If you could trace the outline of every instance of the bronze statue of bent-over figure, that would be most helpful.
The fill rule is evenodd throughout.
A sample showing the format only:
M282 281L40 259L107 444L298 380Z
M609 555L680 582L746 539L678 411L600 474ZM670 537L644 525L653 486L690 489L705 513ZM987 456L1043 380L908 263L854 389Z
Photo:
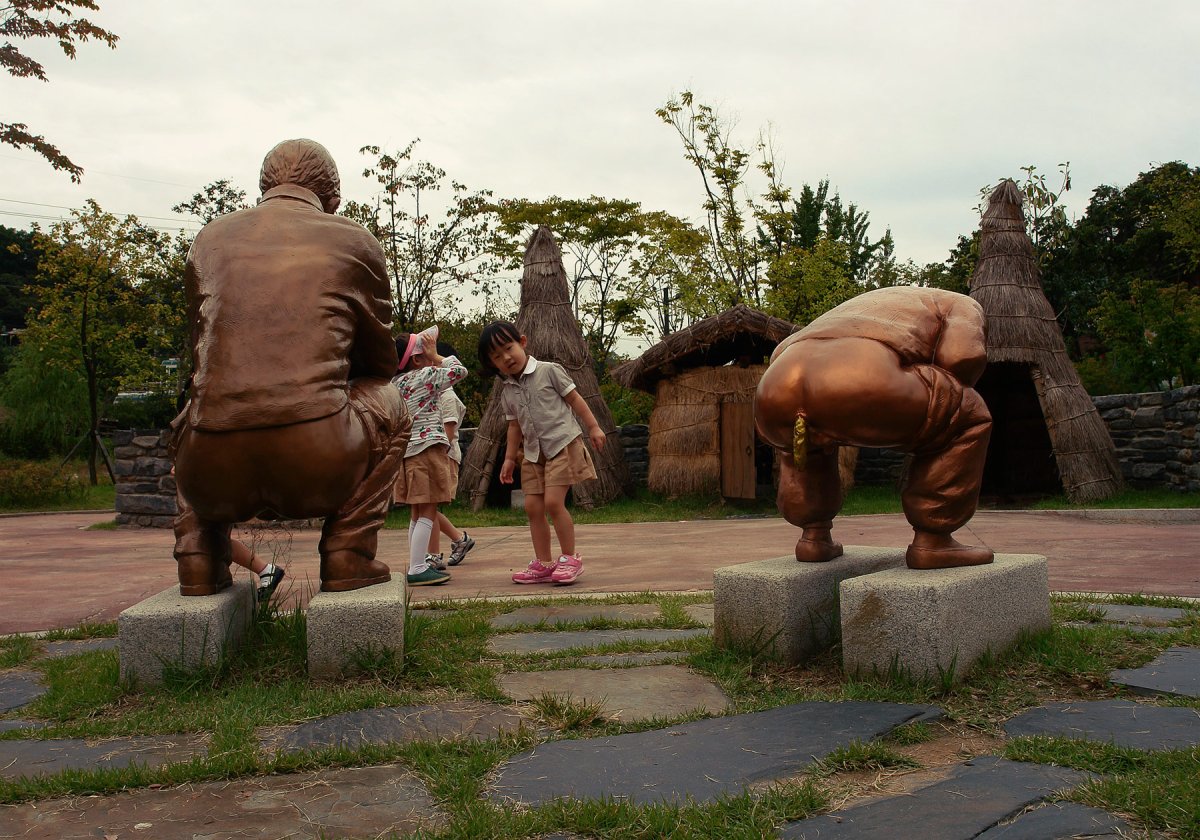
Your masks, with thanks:
M214 219L198 234L188 256L185 277L193 368L190 399L173 425L179 512L175 525L175 551L182 595L208 595L230 585L231 524L253 518L325 518L320 546L322 591L346 591L390 580L388 567L376 559L377 533L387 515L391 483L406 446L411 423L396 388L389 383L398 363L392 337L390 291L381 246L369 232L350 220L333 215L341 199L337 169L325 148L310 140L290 140L277 145L265 158L259 182L263 194L257 206Z
M990 549L962 545L951 537L976 511L991 427L991 415L974 387L986 366L985 317L978 303L966 296L936 289L897 287L867 292L832 309L779 344L755 396L755 421L760 436L780 452L781 470L778 504L786 520L804 529L795 549L798 561L829 561L843 552L831 535L832 520L843 504L836 457L839 445L893 448L913 454L901 500L905 514L915 532L905 557L910 568L925 569L987 564L994 560Z

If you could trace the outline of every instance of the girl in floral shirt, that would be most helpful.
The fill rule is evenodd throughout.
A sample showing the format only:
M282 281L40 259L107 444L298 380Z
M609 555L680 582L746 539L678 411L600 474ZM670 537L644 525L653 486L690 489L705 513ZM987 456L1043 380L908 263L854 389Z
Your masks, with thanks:
M467 376L467 370L455 356L441 357L436 350L437 330L436 325L418 334L402 333L395 339L399 363L397 376L392 380L400 391L412 420L412 429L402 468L397 477L394 492L395 502L410 505L410 555L407 582L410 586L443 584L450 579L450 574L432 566L429 545L438 504L449 503L454 492L448 451L449 443L439 409L440 394Z

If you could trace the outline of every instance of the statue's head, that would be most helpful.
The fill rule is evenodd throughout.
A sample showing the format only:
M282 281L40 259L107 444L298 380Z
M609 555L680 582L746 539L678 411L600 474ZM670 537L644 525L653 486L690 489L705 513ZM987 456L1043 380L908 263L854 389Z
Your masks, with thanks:
M276 145L265 157L261 168L259 185L262 193L285 184L295 185L312 191L321 201L326 213L334 213L340 204L340 179L336 165L327 150L320 143L307 139L294 139L284 141Z

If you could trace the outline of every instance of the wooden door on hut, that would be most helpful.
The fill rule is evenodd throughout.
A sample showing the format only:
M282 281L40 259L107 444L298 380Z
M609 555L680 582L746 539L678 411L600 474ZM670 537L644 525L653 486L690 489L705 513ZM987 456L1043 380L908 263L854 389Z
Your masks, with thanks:
M756 498L757 483L755 449L756 437L752 403L740 402L723 402L720 408L721 495L727 498L750 499Z

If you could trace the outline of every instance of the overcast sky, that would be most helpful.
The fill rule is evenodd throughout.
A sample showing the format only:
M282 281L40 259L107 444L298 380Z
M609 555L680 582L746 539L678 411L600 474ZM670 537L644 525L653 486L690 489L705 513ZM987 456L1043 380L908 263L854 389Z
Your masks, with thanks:
M957 237L974 229L979 187L1033 164L1048 172L1069 159L1074 180L1067 210L1080 215L1095 185L1124 185L1155 164L1178 159L1200 165L1200 4L1194 0L1053 2L914 2L752 2L581 0L370 2L102 0L91 20L121 37L115 50L87 43L70 62L49 43L19 44L45 63L50 83L0 77L0 121L29 123L87 170L79 186L30 153L0 146L0 224L26 228L32 214L56 216L92 197L106 209L170 227L171 207L213 180L226 177L252 193L263 154L278 140L305 135L326 144L342 169L345 197L367 200L374 192L361 175L366 143L396 148L419 136L418 153L472 188L491 188L499 197L600 196L638 200L644 208L700 218L700 185L673 132L653 114L671 95L687 88L738 120L737 136L749 145L769 125L787 184L823 179L870 214L873 237L892 227L900 259L943 260Z

